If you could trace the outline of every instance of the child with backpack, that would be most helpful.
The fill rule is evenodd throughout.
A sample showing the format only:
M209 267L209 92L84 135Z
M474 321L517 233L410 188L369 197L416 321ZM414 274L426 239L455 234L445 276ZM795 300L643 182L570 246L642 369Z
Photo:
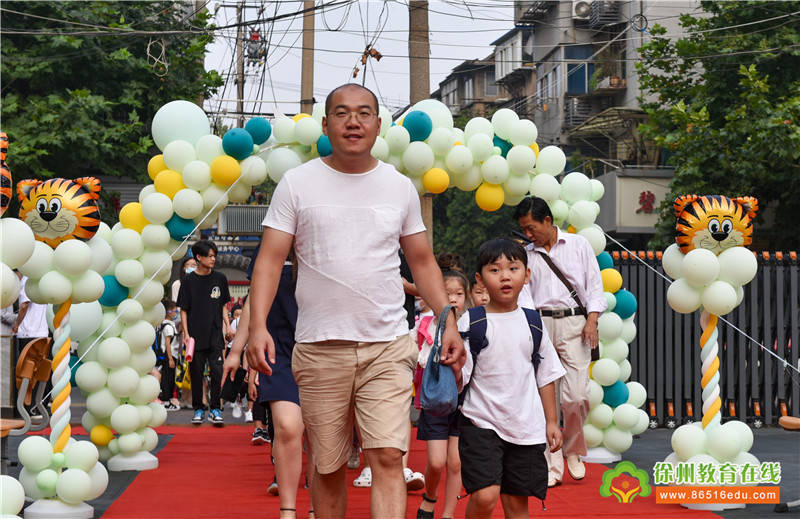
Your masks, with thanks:
M459 457L459 434L457 424L458 410L445 416L432 416L422 409L417 424L417 439L426 441L427 461L425 472L425 491L422 496L423 500L417 512L417 519L433 519L438 487L445 468L447 472L446 486L442 519L453 518L461 486L461 463ZM417 340L420 349L415 381L421 383L422 373L432 349L438 317L432 314L421 317L417 324L414 336ZM457 317L461 315L467 306L468 280L462 272L455 270L446 270L442 273L449 303L455 308ZM419 385L416 392L415 404L419 407Z
M544 501L547 489L548 467L543 452L548 446L553 453L561 448L562 438L557 420L554 384L565 372L537 311L518 306L517 298L530 277L526 252L520 244L507 239L493 239L479 248L476 278L486 287L489 297L488 305L473 308L459 319L458 324L468 350L467 361L455 378L464 392L459 421L459 450L463 485L470 496L466 511L467 519L490 518L499 498L507 518L528 517L528 496L535 496Z
M166 411L176 411L181 408L172 401L175 389L175 374L176 364L180 355L180 343L177 339L177 328L174 321L177 317L177 305L169 299L164 299L162 303L166 311L166 316L156 331L156 340L154 347L161 376L161 392L160 399L164 404Z

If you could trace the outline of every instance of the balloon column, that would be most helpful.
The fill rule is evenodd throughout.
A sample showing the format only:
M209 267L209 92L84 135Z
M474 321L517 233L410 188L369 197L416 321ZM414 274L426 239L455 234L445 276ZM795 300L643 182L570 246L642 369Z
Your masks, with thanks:
M71 437L70 417L71 391L69 357L71 342L87 325L84 317L73 333L71 322L72 301L100 308L96 301L103 292L103 284L99 273L92 268L92 249L83 240L90 240L101 226L96 201L101 187L96 179L88 177L74 180L61 179L20 181L17 186L21 219L37 241L31 243L32 254L18 269L28 277L25 288L27 296L34 302L55 305L52 370L51 434L48 440L41 437L27 437L19 446L19 457L24 466L19 479L28 497L39 500L31 506L32 513L91 513L92 509L82 501L99 496L106 489L107 479L105 467L98 463L97 448L89 442L76 442ZM96 328L99 322L87 326Z
M600 359L590 364L590 410L584 432L589 452L585 460L607 462L619 459L619 455L631 447L634 435L643 433L649 427L649 417L642 408L647 398L646 390L639 382L629 381L632 366L628 360L629 344L636 336L635 314L638 302L632 293L622 288L623 281L620 272L614 268L612 256L607 252L602 252L597 257L608 307L606 312L598 318L598 334L600 341Z
M663 266L666 273L675 280L667 291L668 304L677 312L687 314L702 308L701 324L702 400L702 423L680 426L672 435L671 444L674 452L664 461L672 463L683 462L758 464L758 460L748 452L753 442L753 436L748 426L742 422L730 421L721 426L721 408L717 321L719 316L730 312L740 304L744 297L743 287L756 276L757 262L752 252L745 247L752 242L753 222L758 207L756 199L751 197L728 198L720 195L687 195L677 198L674 205L677 221L676 243L669 246L663 254Z

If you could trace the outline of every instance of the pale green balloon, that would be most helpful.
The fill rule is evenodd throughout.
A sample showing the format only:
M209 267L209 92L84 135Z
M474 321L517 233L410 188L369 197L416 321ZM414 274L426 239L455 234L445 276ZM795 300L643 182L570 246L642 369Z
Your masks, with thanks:
M115 369L124 366L128 361L130 357L130 350L127 344L122 339L116 338L108 338L99 343L98 358L99 363L108 369Z
M453 177L452 180L453 184L460 190L470 192L475 190L482 184L483 180L479 166L475 165L471 165L466 171Z
M45 494L39 488L36 482L36 477L39 471L35 472L29 471L27 468L23 467L20 472L18 478L19 482L23 487L25 496L34 500L43 498L52 497L56 494L54 490L52 494ZM2 476L6 478L11 476ZM3 503L0 503L1 507Z
M708 427L706 432L707 434L707 452L711 455L719 462L726 462L731 461L742 452L742 439L739 431L734 428L727 428L720 425L714 427Z
M613 418L613 410L606 404L602 403L590 410L587 421L602 431L611 425Z
M602 403L602 401L604 394L602 386L594 380L590 379L589 382L589 401L590 409L594 408Z
M53 268L53 259L54 251L46 243L36 240L33 246L33 252L27 261L23 265L19 267L19 271L24 275L31 279L38 279ZM3 236L4 240L7 237Z
M305 117L296 122L295 127L295 132L296 140L300 143L309 146L315 144L322 134L322 128L319 122L310 117Z
M509 195L519 197L524 197L528 192L530 185L530 176L526 173L521 175L511 174L503 184L504 191Z
M80 367L76 370L75 377L76 383L80 389L87 393L92 393L104 387L107 381L107 370L98 362L88 361L90 362L83 362Z
M140 416L136 406L129 404L123 404L116 408L111 414L111 426L121 435L132 432L140 427Z
M603 386L609 386L615 383L619 378L619 366L617 362L608 358L602 358L596 361L592 369L592 378Z
M101 496L105 491L108 485L109 478L107 470L102 463L97 463L87 472L91 482L90 491L87 500L94 500ZM106 460L110 458L110 453L107 448L103 448L105 453L98 452L102 460L104 454L108 454Z
M130 398L130 402L140 405L145 405L150 403L157 397L160 392L160 384L158 380L151 375L145 375L140 378L140 382L135 393Z
M196 144L202 136L210 134L211 130L208 118L202 108L196 104L183 100L176 100L163 105L154 116L151 129L154 142L160 150L164 150L168 143L177 140L184 140L192 144Z
M689 284L685 278L678 278L667 288L667 299L668 303L672 309L679 313L686 314L692 313L699 308L701 303L700 292Z
M509 169L507 161L501 156L494 155L485 160L481 166L481 174L485 181L494 184L503 184L509 177ZM480 135L473 138L474 139L480 137Z
M736 288L725 281L718 280L712 283L702 291L701 298L702 306L710 313L716 315L724 315L730 312L736 307L737 301L737 295Z
M45 469L50 466L52 459L53 451L49 441L45 437L39 436L27 436L19 445L17 453L20 463L32 473L35 473Z
M579 200L571 205L567 218L568 223L580 231L593 225L596 215L592 202L584 200Z
M610 451L616 453L622 453L628 450L632 444L633 439L632 435L629 431L623 430L616 426L613 425L604 431L603 445Z
M112 454L113 455L119 454L120 451L119 446L119 442L118 438L113 438L109 443L107 447Z
M555 176L559 174L563 171L566 164L566 157L561 149L556 146L546 146L540 150L536 163L536 168L539 172Z
M189 163L182 169L182 178L183 182L187 187L196 191L201 191L210 185L211 181L210 168L210 161L197 160ZM212 161L216 156L210 159Z
M729 248L723 251L718 257L720 268L719 278L735 286L740 286L749 283L755 276L758 268L757 261L752 251L744 247L737 246Z
M554 222L559 225L567 218L569 211L569 207L565 201L561 200L553 200L548 202Z
M36 484L42 492L44 494L51 495L56 492L56 486L58 478L58 473L52 469L45 469L36 474Z
M684 256L676 242L672 244L664 250L662 257L662 265L666 274L673 279L677 279L682 277L682 264Z
M15 218L3 218L0 222L0 236L3 238L0 241L0 260L11 269L18 268L25 264L33 253L36 241L32 230L27 224Z
M752 448L753 442L753 431L746 423L736 420L731 420L720 426L730 430L734 430L740 439L742 452L747 452Z
M649 428L650 422L649 418L647 414L644 410L637 409L637 416L638 414L637 422L635 426L631 428L631 433L634 435L638 435L643 433Z
M623 321L622 331L620 336L625 342L630 344L636 336L637 330L634 320L630 318Z
M531 179L530 193L533 195L543 199L549 202L556 200L560 195L561 187L557 179L553 176L539 173Z
M410 144L410 134L403 126L392 126L385 135L386 142L389 148L390 154L398 155L402 155L402 154Z
M671 437L671 447L681 461L687 461L694 456L705 452L707 439L705 431L703 429L692 424L686 424L676 428Z
M137 353L132 353L129 363L132 368L135 369L138 375L144 375L150 372L154 368L157 359L151 348L149 348Z
M587 423L583 425L583 429L586 446L590 448L594 448L601 445L603 440L603 431L599 429L591 423Z
M627 403L637 408L642 407L646 401L647 397L646 390L643 385L636 381L632 381L626 383L629 393Z
M266 162L260 157L256 155L252 155L245 159L240 163L241 171L241 181L249 186L258 185L264 182L267 177L267 171Z
M44 302L52 304L61 304L71 297L72 291L72 283L69 278L57 271L53 270L44 274L39 281L38 286L40 294Z
M137 410L140 416L140 428L144 427L148 424L152 417L152 411L149 405L136 405Z
M138 258L142 254L144 247L143 241L141 236L136 230L124 228L114 233L111 241L111 245L115 258L119 260L134 259Z
M706 286L712 283L718 277L720 270L720 266L717 256L710 250L700 248L691 250L684 256L681 268L684 278L692 285L698 288Z
M88 270L75 279L72 284L72 299L74 303L79 303L88 304L91 302L96 302L102 295L105 289L105 285L102 276L93 270ZM70 335L76 340L81 340L72 334ZM94 327L98 324L94 322ZM98 322L100 317L98 314Z
M139 295L135 295L135 299L141 303L143 307L150 307L161 301L164 296L164 286L155 281L146 279L134 287L131 292Z
M474 166L474 158L470 149L462 145L456 145L446 154L445 163L448 170L456 174L463 174L469 171Z
M417 176L421 176L433 166L435 159L434 153L426 143L421 141L416 141L409 144L402 156L405 168L409 175Z
M197 140L195 147L196 155L197 159L204 162L209 165L217 157L225 154L222 144L222 140L219 136L213 135L206 135ZM185 172L185 166L183 171Z
M611 312L605 313L598 318L597 328L599 339L603 341L610 341L619 337L622 331L623 322L621 318L618 314Z
M455 138L452 131L446 128L441 127L433 129L427 141L431 148L437 156L445 156L453 147L455 140Z
M195 148L193 144L183 140L174 140L165 146L163 153L163 159L168 169L180 172L189 163L196 160Z
M152 429L148 427L138 432L142 438L142 451L151 451L157 447L158 443L158 436L156 432Z
M589 243L592 248L595 255L599 255L605 248L607 244L606 238L602 230L597 227L591 226L593 227L586 227L578 231L577 234L585 238Z
M143 245L152 251L158 251L166 249L169 245L170 241L170 237L169 230L163 225L150 224L145 226L142 231L141 238Z
M620 373L619 380L623 382L627 382L631 375L632 368L630 363L627 359L623 359L620 363Z
M124 324L132 324L142 319L143 313L143 306L139 301L132 299L125 299L117 306L117 313Z
M87 472L96 464L99 458L98 450L92 442L83 440L84 441L77 441L66 449L64 455L65 455L64 466L68 468L77 469Z
M590 200L593 201L597 201L601 199L604 194L605 188L601 181L594 179L590 180L591 189L591 193Z
M506 159L511 173L519 175L527 174L533 169L535 162L535 152L528 146L522 146L518 145L511 148L508 152Z
M534 144L538 135L538 130L535 124L531 121L527 119L522 119L513 124L508 139L514 145L529 147Z
M99 425L99 422L95 416L89 411L85 411L81 417L81 425L85 430L90 432L95 426Z
M163 321L165 317L166 313L165 309L162 303L158 303L152 307L145 310L143 314L142 318L150 324L154 328L160 325Z
M438 100L434 99L424 99L414 104L411 110L419 110L428 114L432 121L434 128L443 127L448 129L452 129L454 125L452 114L449 108L445 104Z
M624 403L613 409L613 421L616 426L622 430L628 431L634 427L638 421L638 409L632 405L627 403Z
M154 251L145 248L145 251L139 260L142 264L145 278L149 278L154 275L157 271L164 270L170 271L172 266L172 261L169 253L163 250Z
M130 396L135 392L139 382L139 375L135 369L129 366L123 366L113 370L109 373L107 383L109 389L113 395L119 398L126 398Z
M121 337L128 345L132 352L139 353L149 348L153 343L155 339L155 334L154 327L147 321L143 319L135 322L127 326L122 330Z
M607 312L612 312L614 309L616 305L616 298L614 294L609 292L604 292L604 294L607 304ZM629 342L631 341L627 341L625 342Z
M150 402L152 403L147 404L151 409L151 418L147 425L150 427L158 427L164 424L166 420L167 416L167 412L163 405L159 404L155 402Z
M380 137L385 137L387 133L392 126L392 114L390 110L384 106L379 106L379 115L381 123L380 133ZM324 113L324 104L322 110ZM320 122L321 124L321 117Z
M156 192L148 195L142 203L142 211L144 216L149 222L157 224L164 224L172 217L173 211L173 205L172 201L166 194Z
M79 469L67 469L58 476L56 488L56 493L61 500L69 504L79 504L89 497L91 490L91 481L88 474L84 471Z
M121 434L118 440L119 451L123 455L132 455L140 451L142 447L142 438L137 432L130 432L125 434Z
M476 133L470 137L467 143L467 146L472 153L474 160L478 162L483 162L493 155L494 146L493 143L492 138L484 133Z
M384 138L379 136L376 140L371 150L371 155L377 159L385 162L388 158L390 154L389 146Z
M582 173L574 172L566 175L562 181L562 189L561 198L570 203L574 203L582 200L589 201L591 197L591 185L588 177Z
M21 483L9 475L0 475L0 515L7 516L16 516L23 508L25 500L25 489Z
M292 150L288 148L277 148L272 151L267 160L266 165L269 176L275 183L279 182L285 172L295 167L299 166L302 162L299 156Z
M296 123L291 119L285 116L275 118L272 124L273 134L278 143L291 143L295 141L295 129Z
M176 214L181 217L187 219L192 219L200 215L203 209L203 199L201 194L193 189L187 188L177 192L172 202L172 206Z
M620 337L615 339L611 340L604 343L603 356L605 358L611 359L618 363L618 364L627 358L629 351L628 345Z

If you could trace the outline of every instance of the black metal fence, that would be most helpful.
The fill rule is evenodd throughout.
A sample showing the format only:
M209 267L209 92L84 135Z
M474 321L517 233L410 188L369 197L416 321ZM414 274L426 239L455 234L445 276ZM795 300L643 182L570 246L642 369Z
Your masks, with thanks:
M733 326L719 320L720 391L723 404L723 418L732 417L752 423L755 427L776 423L781 414L800 416L800 377L791 367L800 368L798 357L800 334L800 294L798 261L796 252L786 254L764 252L757 256L759 268L755 279L746 286L743 303L725 317ZM638 259L625 252L614 252L615 265L621 272L625 287L638 297L638 309L636 317L637 335L630 347L631 379L644 384L648 394L648 412L651 417L651 423L671 427L692 420L699 421L702 417L700 343L700 312L684 316L674 312L666 302L667 282L642 263L640 259L663 274L660 254L637 252ZM742 330L784 360L778 360L732 327Z

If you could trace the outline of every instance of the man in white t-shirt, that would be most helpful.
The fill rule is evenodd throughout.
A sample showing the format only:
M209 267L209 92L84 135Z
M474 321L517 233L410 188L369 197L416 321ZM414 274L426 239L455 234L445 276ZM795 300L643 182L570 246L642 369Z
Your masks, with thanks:
M28 343L36 339L48 337L48 326L46 318L46 305L38 304L31 301L26 295L25 288L28 278L23 276L21 282L21 289L19 297L20 308L16 321L12 327L11 333L16 334L18 341L18 355Z
M376 96L366 88L351 83L335 89L327 96L323 130L330 140L333 154L309 162L287 172L275 190L264 224L261 250L255 264L251 294L250 342L247 352L251 367L268 374L275 355L273 341L265 326L267 312L273 300L282 266L293 241L298 263L296 297L299 308L292 367L299 389L303 418L313 446L315 468L313 500L317 517L345 517L347 502L345 472L351 446L354 414L361 432L365 454L372 471L371 517L405 517L406 489L401 459L408 446L408 426L413 370L417 350L408 333L398 250L403 250L421 296L439 313L447 303L442 277L426 237L418 196L410 180L391 166L375 159L370 153L381 127ZM460 367L466 358L453 315L449 317L444 339L443 363Z

